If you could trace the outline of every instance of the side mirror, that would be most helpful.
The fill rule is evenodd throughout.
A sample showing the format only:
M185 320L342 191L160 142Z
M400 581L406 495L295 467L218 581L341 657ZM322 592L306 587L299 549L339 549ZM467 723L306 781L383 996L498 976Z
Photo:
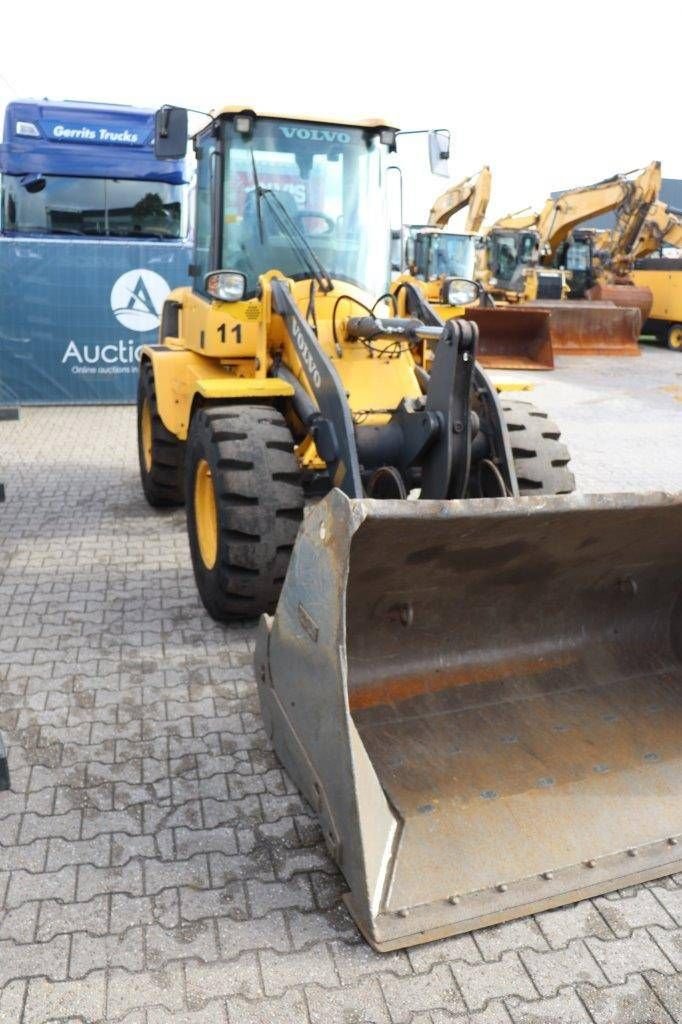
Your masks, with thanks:
M184 108L167 106L160 107L155 116L155 133L154 144L155 156L159 159L180 159L185 156L187 147L188 123L188 111Z
M35 194L40 192L46 187L46 178L41 174L25 174L20 180L21 184L29 194Z
M476 282L459 278L446 278L443 282L441 290L441 301L452 306L467 306L474 302L479 298L481 291L479 284Z
M430 167L432 174L448 178L450 175L449 167L450 147L450 132L446 130L433 130L428 133Z

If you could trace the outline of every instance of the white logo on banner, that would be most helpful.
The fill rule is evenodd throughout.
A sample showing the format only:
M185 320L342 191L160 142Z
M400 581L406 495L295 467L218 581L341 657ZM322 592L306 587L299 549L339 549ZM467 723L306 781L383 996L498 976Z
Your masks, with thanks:
M135 269L126 272L117 279L113 286L110 299L112 311L120 323L130 330L142 332L158 329L163 302L171 289L163 277L156 272L146 269Z

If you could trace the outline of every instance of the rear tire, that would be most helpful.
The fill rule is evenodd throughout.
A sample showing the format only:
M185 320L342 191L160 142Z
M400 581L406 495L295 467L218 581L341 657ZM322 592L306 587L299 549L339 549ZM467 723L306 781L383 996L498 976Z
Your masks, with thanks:
M678 352L682 352L682 324L676 323L669 327L666 338L667 347L673 351Z
M565 494L575 491L575 477L568 467L570 459L568 448L561 440L559 428L546 414L531 403L503 400L502 405L510 441L520 495Z
M184 505L184 454L185 444L165 428L158 411L153 369L150 362L145 361L140 366L137 403L138 453L142 486L147 501L154 507L171 507Z
M197 410L192 420L187 444L185 478L188 535L196 582L203 605L213 618L224 623L274 612L302 516L304 502L301 476L289 428L280 412L269 406L226 405Z

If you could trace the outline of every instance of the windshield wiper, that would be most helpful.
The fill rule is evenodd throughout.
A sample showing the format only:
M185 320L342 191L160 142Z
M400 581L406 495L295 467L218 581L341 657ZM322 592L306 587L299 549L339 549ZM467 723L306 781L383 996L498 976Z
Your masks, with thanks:
M271 210L276 222L282 233L286 235L300 257L311 272L322 292L330 292L333 288L333 284L330 274L307 240L304 234L292 218L279 198L271 189L260 189L260 196L267 199L270 203Z
M308 268L323 293L333 291L333 282L329 273L322 262L308 242L305 236L272 189L262 187L259 182L253 150L251 156L256 198L256 202L260 241L264 243L264 230L262 217L261 200L266 199L270 204L270 208L277 225L281 231L290 241L297 255Z

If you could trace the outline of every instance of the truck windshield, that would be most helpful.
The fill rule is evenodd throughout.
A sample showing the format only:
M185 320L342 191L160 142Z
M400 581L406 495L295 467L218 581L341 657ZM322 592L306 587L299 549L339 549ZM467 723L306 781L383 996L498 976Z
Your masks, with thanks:
M4 174L2 181L3 230L7 232L128 238L179 238L181 234L181 205L182 187L161 182L61 176L21 176Z
M383 149L376 135L359 128L264 119L256 119L251 137L245 139L227 123L224 128L226 154L222 267L242 271L247 277L247 295L256 292L259 275L274 268L294 279L311 278L311 272L290 234L284 231L269 202L258 202L254 166L258 187L273 191L332 278L356 284L375 294L385 289L389 272L390 228L384 182Z

